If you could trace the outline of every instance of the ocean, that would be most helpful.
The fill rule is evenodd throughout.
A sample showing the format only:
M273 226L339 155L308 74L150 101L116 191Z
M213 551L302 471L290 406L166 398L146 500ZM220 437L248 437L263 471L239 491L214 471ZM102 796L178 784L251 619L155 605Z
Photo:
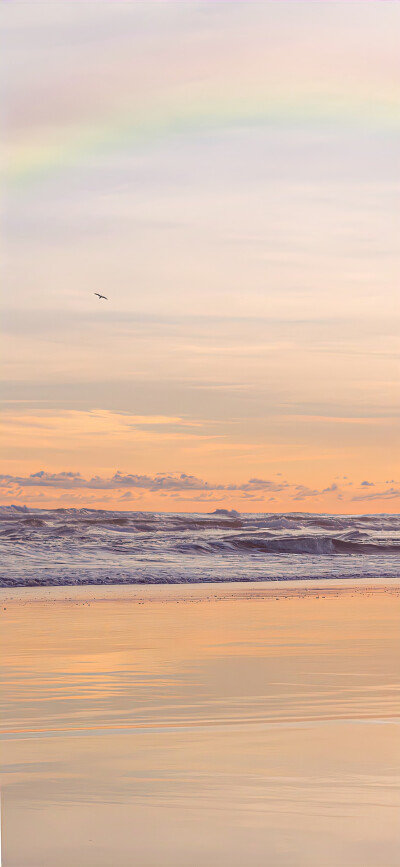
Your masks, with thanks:
M245 514L219 509L210 514L175 514L78 509L41 510L18 506L0 507L0 587L97 584L153 584L283 580L303 579L400 578L400 516L387 514L350 516L296 513L278 514Z

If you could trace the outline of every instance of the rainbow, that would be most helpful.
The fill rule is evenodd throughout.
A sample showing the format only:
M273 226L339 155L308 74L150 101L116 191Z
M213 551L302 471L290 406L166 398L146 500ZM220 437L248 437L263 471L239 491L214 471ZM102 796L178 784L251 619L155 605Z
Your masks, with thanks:
M134 149L150 143L159 143L171 137L188 136L219 130L261 126L290 125L303 126L340 124L344 128L354 128L375 131L398 130L400 126L400 104L393 98L383 99L381 94L374 99L367 96L351 98L318 96L293 99L278 97L227 99L198 99L194 105L173 100L151 108L110 113L106 120L98 121L50 130L47 141L41 140L16 145L6 159L6 183L13 188L40 181L43 177L69 169L92 157L128 149Z

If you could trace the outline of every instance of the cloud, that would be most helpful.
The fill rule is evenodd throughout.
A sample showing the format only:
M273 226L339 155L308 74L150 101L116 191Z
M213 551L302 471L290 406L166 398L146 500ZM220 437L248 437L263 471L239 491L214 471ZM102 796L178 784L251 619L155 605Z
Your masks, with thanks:
M208 481L198 476L181 472L158 473L153 476L145 474L124 473L119 470L109 477L97 475L86 479L80 472L66 471L54 473L41 470L26 476L0 475L0 486L6 494L21 498L28 489L35 489L35 497L44 496L38 489L51 489L67 492L72 496L78 496L78 492L101 491L103 499L106 491L120 492L121 499L130 500L140 498L144 491L189 502L214 501L219 494L221 500L230 494L253 502L280 499L273 496L284 493L285 497L295 502L321 497L327 494L334 493L338 499L342 499L342 492L335 482L323 489L311 488L305 485L254 477L242 483L227 482L223 483ZM351 498L351 502L400 499L400 488L392 486L384 490L365 491ZM363 488L375 487L375 483L365 481L361 484Z
M142 474L123 473L119 470L109 477L94 476L90 478L84 478L79 472L67 471L52 473L41 470L28 476L0 475L0 488L14 492L32 488L49 488L67 491L85 490L108 491L124 491L123 498L129 500L131 490L145 491L164 495L189 493L195 495L195 499L211 497L219 492L225 494L235 494L243 499L263 501L266 494L278 494L282 492L296 501L302 500L339 490L335 483L322 490L312 489L302 484L291 484L286 481L276 481L255 477L241 483L216 483L205 480L197 476L181 472L159 473L153 476Z
M313 489L303 485L295 485L295 496L292 498L295 500L302 500L306 498L318 496L321 492L319 490Z
M393 487L383 491L378 491L366 494L359 495L352 498L353 502L359 501L374 500L388 499L389 500L393 499L400 498L400 489L395 489Z
M196 476L183 473L158 474L153 476L134 474L125 474L118 470L110 479L97 476L85 480L79 472L68 472L50 473L42 470L25 477L6 475L0 475L0 486L5 487L46 487L66 489L70 490L80 488L100 490L125 489L141 489L153 492L208 491L246 492L250 493L255 491L276 492L280 491L287 487L287 483L277 483L269 480L253 478L242 484L229 483L225 484L210 483Z
M77 472L71 472L49 473L42 470L27 477L22 477L7 475L0 475L0 486L5 487L21 486L22 487L53 487L65 489L73 489L81 487L90 487L90 484Z

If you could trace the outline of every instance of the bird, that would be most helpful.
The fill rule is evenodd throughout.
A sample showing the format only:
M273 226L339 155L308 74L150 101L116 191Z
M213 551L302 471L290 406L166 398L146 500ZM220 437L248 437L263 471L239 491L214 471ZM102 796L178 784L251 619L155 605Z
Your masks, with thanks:
M97 296L99 300L104 299L104 300L108 300L108 298L107 297L100 294L96 292L93 294Z

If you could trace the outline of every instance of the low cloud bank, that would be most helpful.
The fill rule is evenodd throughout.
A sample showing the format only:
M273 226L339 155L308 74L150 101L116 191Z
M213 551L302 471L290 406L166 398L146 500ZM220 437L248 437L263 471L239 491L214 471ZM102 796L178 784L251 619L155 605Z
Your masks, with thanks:
M282 492L294 502L333 494L340 501L345 494L335 482L321 490L301 484L291 483L283 479L271 480L256 477L242 483L213 483L196 476L180 472L174 473L159 473L153 476L138 474L124 473L119 470L109 477L95 476L86 479L78 472L68 471L53 473L42 470L27 476L0 475L0 487L9 492L31 488L40 489L49 488L70 491L86 490L91 491L123 491L122 497L128 498L131 490L154 493L177 494L192 494L207 498L208 494L219 493L238 493L242 498L262 500L265 495L278 494ZM400 498L400 489L392 486L384 490L375 490L375 483L362 481L359 487L360 492L351 498L351 502L385 499L389 500ZM365 490L373 487L374 491Z
M127 474L118 471L110 478L95 476L89 479L82 477L80 473L70 472L51 473L40 471L25 477L6 475L0 475L0 485L4 487L47 487L58 488L66 490L83 488L87 489L104 490L131 488L136 488L152 492L167 491L235 491L250 492L254 491L277 492L289 487L287 482L275 482L268 480L253 478L242 484L213 484L193 475L188 475L184 473L168 474L157 474L153 477L147 475Z
M358 495L353 497L352 500L353 502L362 501L386 499L390 500L393 499L400 498L400 489L396 489L392 487L383 491L375 491L371 493Z

